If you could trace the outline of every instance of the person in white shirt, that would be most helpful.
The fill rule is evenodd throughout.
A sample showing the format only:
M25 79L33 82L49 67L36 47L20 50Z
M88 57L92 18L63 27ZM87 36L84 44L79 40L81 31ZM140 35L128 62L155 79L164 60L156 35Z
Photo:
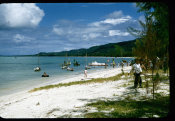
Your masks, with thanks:
M136 59L136 62L137 63L133 64L132 69L134 72L135 79L134 84L134 88L137 88L139 82L139 86L142 87L142 80L140 76L140 75L142 72L142 68L141 67L138 59Z

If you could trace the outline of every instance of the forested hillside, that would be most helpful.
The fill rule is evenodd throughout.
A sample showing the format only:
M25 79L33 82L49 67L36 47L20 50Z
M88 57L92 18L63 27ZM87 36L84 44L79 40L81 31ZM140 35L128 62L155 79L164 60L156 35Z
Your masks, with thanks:
M116 43L111 43L103 45L98 46L94 46L87 49L88 50L84 49L79 49L67 51L55 52L50 52L48 53L44 52L40 52L39 55L42 56L66 56L67 53L67 56L84 56L86 55L86 51L87 51L87 55L90 56L103 56L114 57L118 56L117 57L123 56L127 57L125 56L133 56L132 53L132 47L133 47L136 40L130 40L132 41L128 41Z

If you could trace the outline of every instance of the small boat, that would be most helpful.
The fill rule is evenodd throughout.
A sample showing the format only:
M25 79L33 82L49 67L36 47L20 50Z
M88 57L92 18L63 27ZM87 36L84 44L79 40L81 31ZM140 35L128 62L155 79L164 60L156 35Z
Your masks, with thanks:
M80 64L78 63L74 63L74 66L80 66Z
M49 77L49 75L42 75L42 77Z
M41 76L44 77L49 77L49 75L44 72L45 73Z
M34 69L35 72L42 70L41 69L39 66L39 53L38 56L38 66L35 68Z
M34 71L40 71L42 69L40 67L36 67L35 69L34 67Z
M71 65L71 63L70 58L69 60L68 58L67 65Z
M60 68L65 69L69 66L62 64L62 67Z
M74 66L80 66L80 64L76 61L74 59L74 64L73 62Z
M60 68L65 69L67 68L67 66L63 66Z
M69 67L67 67L67 70L70 71L74 71L74 69Z
M88 65L91 66L109 66L105 63L99 63L95 61L90 64Z

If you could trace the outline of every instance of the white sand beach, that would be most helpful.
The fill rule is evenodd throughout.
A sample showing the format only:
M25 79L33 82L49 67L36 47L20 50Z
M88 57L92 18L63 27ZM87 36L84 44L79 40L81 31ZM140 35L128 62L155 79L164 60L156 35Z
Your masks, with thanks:
M25 91L9 95L3 96L0 97L0 117L5 118L56 118L63 117L63 118L68 116L72 118L77 117L81 117L87 108L85 106L87 103L95 101L99 99L104 100L108 99L113 100L121 100L127 96L127 93L131 93L136 90L129 88L132 86L121 86L125 84L126 84L131 80L133 80L133 76L130 80L123 79L116 81L111 81L100 83L93 83L77 85L73 85L65 87L65 86L57 88L53 88L46 90L41 90L34 92L27 92L30 90L25 90ZM70 82L83 80L85 81L88 79L97 78L101 77L101 78L113 76L118 74L121 73L121 68L113 68L104 70L100 71L97 71L92 73L88 73L88 77L89 78L85 79L83 74L79 75L75 77L69 78L65 80L59 81L59 83L66 83ZM146 95L146 91L145 88L138 88L137 91L138 91L137 95L132 97L132 98L137 100L138 98L136 97L147 96L152 96L152 94L150 94ZM159 91L165 94L169 94L169 86L165 85L166 86L160 86L163 87L159 89ZM124 72L128 72L131 68L129 65L128 67L124 67ZM92 112L96 110L88 108L88 111L88 112Z

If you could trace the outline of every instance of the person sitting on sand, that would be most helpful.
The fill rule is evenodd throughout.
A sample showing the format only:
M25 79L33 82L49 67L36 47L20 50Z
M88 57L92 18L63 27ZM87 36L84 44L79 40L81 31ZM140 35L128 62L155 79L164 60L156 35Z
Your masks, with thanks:
M140 87L142 87L142 80L140 76L141 72L142 72L142 68L141 67L138 59L134 60L137 62L132 66L132 69L134 72L135 79L134 84L134 88L137 88L139 82Z
M86 79L87 77L87 68L85 66L84 75Z

